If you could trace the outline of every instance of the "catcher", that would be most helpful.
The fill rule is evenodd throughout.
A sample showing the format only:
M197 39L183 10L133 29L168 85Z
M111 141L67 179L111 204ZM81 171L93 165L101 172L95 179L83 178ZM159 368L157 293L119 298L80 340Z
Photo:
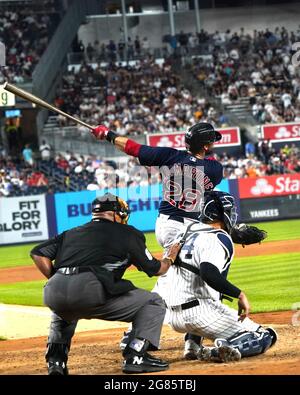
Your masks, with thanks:
M174 330L183 333L188 333L215 340L215 347L210 348L199 345L197 356L200 360L221 362L236 361L244 357L256 355L266 352L277 341L277 333L271 328L263 328L258 324L249 319L250 306L246 294L226 279L233 258L234 250L233 242L245 245L259 242L266 238L267 233L255 227L245 225L235 226L237 216L233 196L222 192L213 191L205 194L204 207L200 217L201 222L190 225L181 239L182 248L175 263L167 273L162 283L164 288L163 293L169 315L169 323ZM239 312L223 304L221 300L224 296L238 299ZM159 292L160 278L157 282L156 292Z

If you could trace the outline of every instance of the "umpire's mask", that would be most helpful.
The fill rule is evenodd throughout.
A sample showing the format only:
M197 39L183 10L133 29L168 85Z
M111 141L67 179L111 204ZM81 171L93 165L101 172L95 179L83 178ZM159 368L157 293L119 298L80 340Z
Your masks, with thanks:
M202 211L199 217L200 221L207 223L218 221L220 221L224 223L227 232L230 233L231 228L236 225L237 219L237 212L234 197L228 193L226 193L219 191L211 191L209 192L205 192L204 197L204 203Z
M114 195L110 193L106 193L106 194L100 197L97 197L92 203L92 214L96 214L102 212L108 211L112 211L116 213L121 219L121 223L123 224L127 224L129 218L130 212L129 207L126 201L117 196Z

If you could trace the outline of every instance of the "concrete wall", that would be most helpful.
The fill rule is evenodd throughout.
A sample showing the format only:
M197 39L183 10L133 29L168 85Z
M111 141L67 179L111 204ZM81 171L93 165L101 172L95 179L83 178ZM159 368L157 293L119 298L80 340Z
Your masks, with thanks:
M200 15L201 27L210 32L217 30L222 31L229 29L233 32L238 31L242 26L247 31L251 32L255 29L260 30L267 27L271 30L278 26L284 26L290 30L297 30L300 24L300 4L291 4L290 3L273 6L224 8L205 10L200 10ZM97 39L101 42L106 42L110 39L118 41L122 32L122 19L120 15L116 17L92 18L89 23L80 27L79 32L79 37L85 45L89 42L93 43ZM151 42L153 47L158 47L162 44L161 40L162 36L170 33L168 13L161 15L144 15L139 17L140 21L139 25L129 30L129 36L133 38L138 34L141 38L147 36ZM186 32L196 32L196 27L195 16L193 11L187 12L179 12L175 14L175 22L176 34L182 30Z

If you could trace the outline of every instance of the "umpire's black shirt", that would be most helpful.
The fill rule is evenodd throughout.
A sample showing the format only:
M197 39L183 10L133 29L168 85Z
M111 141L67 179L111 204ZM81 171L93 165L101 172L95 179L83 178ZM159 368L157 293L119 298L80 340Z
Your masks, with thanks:
M54 266L54 270L64 267L88 267L97 277L101 282L109 294L116 295L126 292L135 288L130 281L121 279L125 271L131 264L136 266L138 270L143 271L150 277L158 273L160 269L160 262L151 255L147 249L145 243L145 238L144 234L131 226L105 220L96 219L86 224L66 231L56 237L38 245L32 249L31 254L34 255L43 256L55 261Z

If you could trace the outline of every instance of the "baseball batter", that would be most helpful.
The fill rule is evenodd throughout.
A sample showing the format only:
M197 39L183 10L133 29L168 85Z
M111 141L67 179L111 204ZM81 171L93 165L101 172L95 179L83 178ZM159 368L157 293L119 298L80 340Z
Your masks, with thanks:
M169 313L169 322L173 329L179 332L190 333L214 340L216 348L199 347L198 354L198 359L213 361L227 361L238 360L242 357L257 355L266 351L276 342L277 338L275 331L271 328L264 329L258 324L248 318L250 307L246 294L226 279L234 254L234 248L232 239L229 234L236 221L236 213L233 196L221 192L207 192L205 198L205 204L200 218L203 223L196 223L189 226L182 240L183 246L181 250L177 264L170 268L163 282L165 288L164 297ZM250 244L261 240L266 237L266 233L254 227L235 227L233 237L235 242L239 241L243 244ZM238 299L239 311L229 308L221 302L222 294Z
M205 191L213 190L221 181L223 177L223 167L219 162L205 158L213 151L214 143L221 140L222 136L210 123L201 122L195 124L186 131L185 138L186 150L180 150L162 147L151 147L139 144L128 138L118 136L104 125L100 125L93 130L93 135L99 140L106 140L115 145L118 149L127 154L138 158L141 165L148 166L158 166L161 174L164 188L162 201L159 208L159 213L156 223L155 232L157 241L166 251L180 233L194 220L198 218L203 202L203 195ZM194 350L200 342L200 338L186 335L184 356L189 359L194 356ZM164 299L164 290L163 279L160 280L160 290L155 287L154 291L159 292ZM125 346L127 340L125 335L121 347Z
M139 144L128 138L118 136L104 125L100 125L94 129L92 133L99 140L105 139L115 145L118 149L127 154L138 158L141 165L146 166L158 166L162 176L162 180L164 188L162 201L159 208L159 214L156 224L156 237L161 246L165 248L171 244L174 239L186 225L190 223L190 219L197 218L203 201L203 195L205 191L213 190L215 186L219 184L223 177L223 167L219 162L205 158L212 152L215 142L221 140L222 136L211 124L202 122L194 125L188 129L185 136L186 150L178 150L173 148L157 147L151 147Z

